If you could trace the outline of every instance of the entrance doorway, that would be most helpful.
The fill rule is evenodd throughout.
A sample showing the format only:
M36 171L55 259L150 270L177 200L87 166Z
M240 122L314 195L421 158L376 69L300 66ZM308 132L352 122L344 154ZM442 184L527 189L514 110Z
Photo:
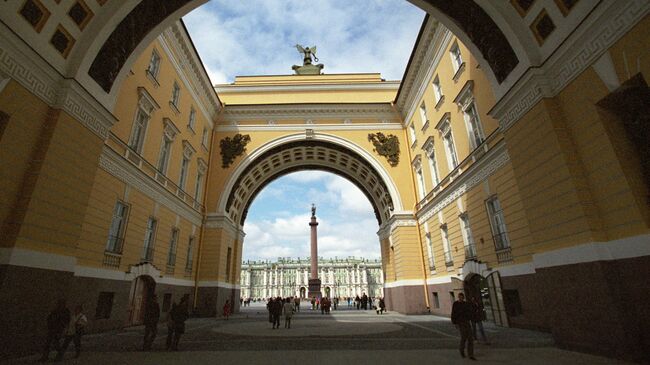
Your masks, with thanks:
M498 272L493 272L486 277L476 274L469 277L464 283L464 290L468 301L475 297L483 306L486 314L486 319L500 326L509 327L508 318L505 309L501 287L500 277Z
M302 299L306 298L306 289L305 287L301 287L300 290L300 298Z
M147 304L151 299L155 292L155 282L151 276L143 275L138 277L133 281L130 299L130 312L129 324L134 325L142 324L144 319L144 312Z

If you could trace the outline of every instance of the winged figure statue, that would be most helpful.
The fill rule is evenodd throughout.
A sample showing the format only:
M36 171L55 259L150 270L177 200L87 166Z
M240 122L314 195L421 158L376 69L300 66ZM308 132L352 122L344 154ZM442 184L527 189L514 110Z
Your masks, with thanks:
M302 53L304 56L304 64L302 65L311 65L312 63L312 55L313 57L314 62L318 62L319 61L317 57L316 56L316 51L317 47L316 46L308 47L304 47L298 44L295 45L297 46L295 46L299 53Z

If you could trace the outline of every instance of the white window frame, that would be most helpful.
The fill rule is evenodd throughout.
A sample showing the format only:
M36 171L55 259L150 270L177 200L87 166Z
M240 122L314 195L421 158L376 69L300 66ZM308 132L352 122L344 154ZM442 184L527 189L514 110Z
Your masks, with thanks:
M424 225L425 239L426 243L429 262L429 265L430 271L435 271L435 261L433 243L429 229L428 222L425 222Z
M413 146L415 146L417 142L416 132L415 127L415 123L413 120L409 126L409 131L411 139L412 139L411 144Z
M188 240L187 256L186 261L185 270L187 271L191 271L193 267L193 255L195 236L190 236Z
M180 96L180 91L181 93L180 87L176 81L175 80L172 89L172 94L171 99L170 101L172 105L178 109L179 108Z
M460 69L464 63L461 51L457 41L455 42L454 42L450 49L450 54L454 71L454 73L457 73Z
M150 115L143 108L139 106L136 111L132 128L131 135L129 142L129 147L138 154L142 153L144 146L146 133L150 119Z
M121 253L123 248L122 242L125 234L127 221L128 221L129 205L119 200L118 200L114 208L110 226L105 250L112 253Z
M162 59L160 55L155 48L154 50L153 48L152 52L147 70L148 74L156 80L160 70L160 66Z
M160 173L164 175L166 174L167 169L169 162L171 154L172 146L172 140L165 135L163 135L161 145L158 162L157 168Z
M422 102L419 109L420 111L420 116L422 121L422 125L424 125L428 123L429 122L429 118L427 117L427 113L426 104L423 102Z
M417 166L415 170L416 175L418 184L418 194L419 200L423 200L426 195L426 188L421 166Z
M196 113L196 109L195 111L194 107L191 107L188 121L188 125L187 127L193 132L195 131Z
M171 233L169 249L167 263L168 266L175 266L176 258L176 253L180 231L177 227L173 227Z
M492 230L493 240L497 251L508 249L510 247L510 243L506 224L504 214L497 195L494 195L486 200L486 207L490 224Z
M472 150L476 149L478 146L482 144L485 139L481 123L476 104L472 99L463 108L464 117L468 133L468 136Z
M209 129L206 127L203 128L202 141L202 146L207 149L208 148L209 140Z
M450 266L453 265L453 257L451 249L451 243L448 232L448 228L447 224L442 224L440 227L443 246L445 261L446 266Z
M440 80L438 75L436 75L432 83L433 89L436 105L438 104L444 95L444 94L441 87Z
M466 258L469 250L470 257L476 257L476 247L472 232L468 214L465 212L459 215L460 226L464 243Z
M185 190L185 186L187 183L187 178L189 174L191 159L193 155L196 151L187 140L182 140L183 148L183 157L181 163L180 171L179 176L179 182L178 184L180 189Z
M459 165L458 156L456 150L452 131L449 126L443 133L443 143L444 143L447 156L448 166L451 172Z
M157 220L153 217L149 217L145 231L145 237L143 243L143 253L142 258L153 261L153 251L155 244L155 239L157 227ZM151 249L151 257L148 257L149 249Z

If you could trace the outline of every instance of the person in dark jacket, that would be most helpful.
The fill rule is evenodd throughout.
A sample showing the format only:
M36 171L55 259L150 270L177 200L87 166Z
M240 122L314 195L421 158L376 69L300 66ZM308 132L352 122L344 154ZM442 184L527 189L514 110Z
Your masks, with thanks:
M465 301L465 297L463 293L459 293L458 296L458 300L453 303L451 317L451 321L458 329L461 336L459 349L462 357L465 358L465 345L467 342L467 351L470 359L475 360L473 349L473 336L472 336L470 323L473 316L473 309L471 304Z
M477 332L477 326L479 330L482 338L483 343L488 344L488 341L485 334L482 322L486 319L485 317L485 313L483 305L476 297L472 297L471 300L472 308L473 312L471 324L473 337L478 341Z
M66 301L63 299L59 299L55 307L50 313L47 318L47 335L45 344L42 355L39 361L42 362L48 361L51 348L53 346L57 352L61 352L60 341L64 331L66 329L70 322L71 315L69 310L66 306Z
M280 324L280 317L282 313L283 307L283 301L281 297L277 297L272 303L271 301L270 311L272 316L273 322L273 329L278 328L279 328Z
M157 334L157 329L160 316L160 308L159 304L157 300L157 295L154 294L146 304L144 314L144 321L145 329L143 345L143 351L147 351L151 350L152 344Z
M180 302L171 309L170 318L173 324L173 338L171 344L171 351L178 351L178 346L181 335L185 332L185 321L189 318L188 307L188 302L189 298L187 295L182 298Z

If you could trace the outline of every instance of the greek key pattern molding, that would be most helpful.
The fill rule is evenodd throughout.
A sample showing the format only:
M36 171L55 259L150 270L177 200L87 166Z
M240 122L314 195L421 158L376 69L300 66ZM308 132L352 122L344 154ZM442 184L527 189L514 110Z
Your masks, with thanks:
M108 136L108 132L116 120L98 101L91 96L74 80L64 79L55 69L40 58L34 51L30 49L20 40L14 36L10 36L10 31L3 26L0 29L0 70L6 74L51 107L62 109L103 140Z
M492 114L499 122L502 130L506 131L544 97L553 97L563 90L565 86L578 76L594 62L639 21L650 12L650 0L640 0L620 1L610 0L599 6L598 14L593 14L583 26L582 30L578 32L563 44L556 54L551 57L541 69L530 69L528 77L522 77L520 87L514 86L507 94L495 106ZM583 46L578 48L573 45L579 43ZM542 74L548 75L543 77L537 76ZM538 75L532 77L533 72Z

